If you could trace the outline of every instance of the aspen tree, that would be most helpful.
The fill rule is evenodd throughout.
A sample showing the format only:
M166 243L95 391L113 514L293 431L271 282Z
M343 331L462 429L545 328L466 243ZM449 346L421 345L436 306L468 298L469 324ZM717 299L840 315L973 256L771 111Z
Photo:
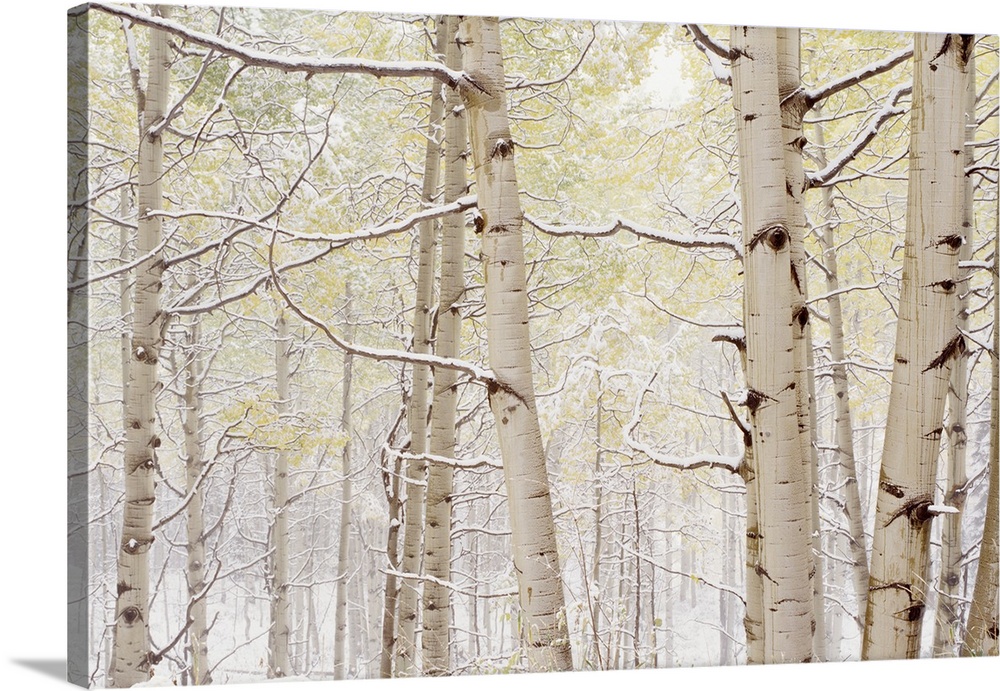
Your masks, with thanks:
M910 131L909 176L903 270L888 418L884 442L876 507L866 619L862 651L863 659L916 658L920 651L921 622L927 594L928 553L937 458L942 434L943 411L952 361L964 353L965 343L956 326L958 258L963 241L962 212L964 193L964 110L965 70L971 43L971 36L920 33L915 36L913 98Z
M943 461L945 476L944 503L960 512L942 515L941 560L937 605L934 621L934 656L952 656L955 652L955 644L961 640L960 628L962 624L961 584L963 571L962 521L966 490L967 414L969 375L965 354L954 359L947 396L945 434L947 439ZM970 54L966 70L965 102L964 167L969 169L975 161L973 144L976 132L976 94L974 54ZM974 217L973 202L974 185L967 175L963 181L962 232L963 243L959 252L959 262L971 260L973 244ZM962 330L968 330L968 287L971 271L960 268L956 315L958 327Z
M1000 239L999 233L994 248L993 283L993 333L992 376L989 459L988 467L990 476L989 481L985 524L980 550L978 570L961 652L962 656L1000 655L1000 604L997 599L1000 594L1000 326Z
M145 92L140 101L140 118L137 257L146 257L135 269L131 354L126 392L126 446L124 463L125 487L123 525L118 555L116 604L110 686L127 687L148 680L154 660L149 641L149 565L155 497L156 448L161 444L156 432L155 398L162 385L158 380L158 361L162 344L163 314L159 304L163 268L162 253L159 249L162 233L162 219L148 214L163 207L163 144L160 129L168 101L171 56L167 32L150 29L149 70ZM168 8L156 8L160 16L168 17Z
M732 29L733 83L741 186L745 279L744 307L747 354L747 404L751 417L759 531L759 569L763 588L762 603L763 663L804 662L812 660L814 560L812 554L810 502L810 474L802 456L802 446L797 425L797 387L792 324L793 266L791 254L778 74L778 38L776 30L741 26Z
M269 655L268 676L273 679L290 675L289 639L290 631L288 582L289 578L288 481L288 465L287 450L281 446L275 455L275 465L273 475L272 513L273 517L270 531L271 563L270 595L271 599L271 627L269 631ZM276 322L275 352L277 411L279 421L287 415L290 397L289 376L289 359L291 343L286 316L283 307L279 307Z
M787 210L792 281L790 299L795 377L796 416L801 460L809 487L811 551L814 560L813 591L813 660L825 661L825 596L817 494L819 461L815 446L815 421L814 384L811 366L812 348L806 293L807 280L804 240L806 222L803 201L805 186L802 152L805 142L802 130L803 117L808 108L801 85L800 37L798 29L777 29L778 53L778 94L781 112L785 178L785 195Z
M451 599L450 587L444 584L451 580L451 508L454 469L450 465L435 463L428 467L424 543L424 571L431 579L424 584L422 645L424 674L435 675L450 672L449 658ZM452 214L442 219L439 301L434 353L440 357L457 358L460 354L461 317L459 308L465 293L464 279L465 227L463 214ZM443 150L445 162L444 203L453 202L466 193L466 119L461 97L456 88L446 87L444 116L445 134ZM434 369L433 396L429 450L432 455L449 458L455 455L458 392L456 387L457 373L454 369ZM457 39L458 18L448 16L442 25L446 37L445 56L447 68L460 70L462 60Z
M426 462L422 457L427 450L428 400L429 366L415 363L412 368L412 384L407 416L407 422L410 433L410 450L414 457L406 464L406 493L404 516L402 572L408 574L418 574L421 565L424 518ZM428 220L420 224L416 292L413 320L413 352L427 355L431 349L430 319L432 311L435 254L437 242L434 221ZM416 646L419 588L418 580L404 577L400 586L398 616L398 635L396 641L396 676L409 676L417 672ZM444 107L444 98L439 84L435 80L432 84L421 200L427 205L437 196L441 154L441 123ZM446 37L442 21L438 18L435 50L439 55L444 53Z
M342 452L340 512L335 613L334 650L334 680L345 680L348 666L345 656L345 647L348 625L348 591L349 585L352 488L352 460L351 456L353 431L352 410L352 392L353 354L345 351L343 363L341 431L346 437ZM345 283L344 330L345 337L350 343L353 339L352 291L350 281ZM354 632L357 637L361 632Z
M198 484L205 467L201 433L202 419L201 382L203 374L200 347L200 319L196 315L185 328L187 339L185 356L184 387L183 401L184 405L183 422L186 493L189 498L185 511L187 542L187 586L189 602L188 611L189 620L188 641L191 680L196 686L213 683L208 658L208 636L207 605L205 595L206 558L203 507L203 492Z
M518 582L521 623L529 667L534 671L566 671L572 667L560 566L544 451L536 406L533 382L521 210L514 161L515 146L510 133L507 111L504 70L497 18L465 17L460 26L466 71L475 85L462 89L468 111L478 202L482 261L485 280L488 359L497 381L489 386L489 404L494 415L504 469L512 533L513 560Z
M821 232L817 235L821 246L827 298L828 323L830 335L831 375L834 398L835 456L843 492L848 530L847 538L851 557L850 571L856 600L855 622L863 629L869 573L864 527L864 517L861 504L853 436L853 428L844 343L843 313L837 256L836 211L832 189L825 185L822 189ZM815 127L818 161L820 168L826 167L824 127L818 122ZM821 117L821 109L816 107L817 120Z

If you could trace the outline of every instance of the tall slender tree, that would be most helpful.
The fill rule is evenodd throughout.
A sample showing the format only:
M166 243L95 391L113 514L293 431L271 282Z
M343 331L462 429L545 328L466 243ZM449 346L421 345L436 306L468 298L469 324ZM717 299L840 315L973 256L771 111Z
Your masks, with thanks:
M352 397L353 355L345 351L343 363L341 432L346 435L341 460L341 485L336 594L334 644L334 679L345 680L349 665L344 651L348 630L348 595L350 583L350 553L353 491L352 474L353 401ZM344 291L344 334L347 341L353 341L354 325L351 282L347 280ZM354 636L360 635L355 631Z
M433 462L428 469L424 545L424 569L428 579L424 586L422 647L424 674L434 675L447 673L450 669L449 653L451 610L451 558L452 496L454 485L452 465ZM442 219L439 300L434 354L447 358L458 358L461 348L461 305L464 295L465 222L463 215L453 214ZM444 203L454 202L466 192L466 124L465 112L457 89L446 87L444 118L445 127L444 150L445 168ZM458 393L456 370L441 368L435 369L429 450L432 455L449 458L455 455ZM457 39L458 18L450 16L445 18L442 26L446 39L445 58L448 68L460 70L462 60Z
M422 537L424 524L426 461L423 456L427 450L428 402L429 366L415 363L412 368L412 384L407 416L412 456L406 467L406 497L405 501L402 570L404 574L417 574L421 568L423 549ZM434 264L437 240L434 220L426 220L419 225L418 263L413 320L413 352L427 355L431 349L431 320L433 309ZM417 672L416 637L418 613L419 581L404 576L400 588L397 620L399 629L396 641L396 676L408 676ZM432 82L421 198L428 206L437 196L439 183L444 99L440 84ZM445 52L445 30L439 17L437 24L435 51L439 55Z
M813 569L813 660L820 661L826 660L824 571L820 536L818 493L818 475L819 459L816 451L814 385L811 363L812 353L810 314L806 301L807 267L805 248L805 217L803 197L806 188L802 153L805 142L803 135L803 118L808 109L801 83L800 30L782 28L777 31L778 59L778 92L781 115L785 178L785 195L787 210L790 252L791 288L790 301L795 384L796 416L800 451L799 455L810 490L810 533L812 541Z
M941 567L937 589L938 595L934 624L934 656L951 656L955 654L956 644L961 641L962 611L961 595L963 570L962 529L967 479L966 465L967 443L967 410L969 386L968 358L964 354L954 359L947 396L945 433L946 437L945 454L943 460L945 483L944 502L959 512L942 515L941 556ZM964 194L962 209L962 245L959 251L959 285L964 287L958 291L956 319L959 330L968 330L969 310L969 291L965 289L971 277L971 271L961 268L961 262L971 260L974 237L974 187L972 179L967 174L963 183ZM975 162L974 144L977 126L976 115L976 90L974 53L970 53L966 68L964 156L964 168L971 168Z
M521 210L514 162L515 146L509 128L503 58L497 18L465 17L460 26L466 71L475 85L462 90L468 111L482 241L481 252L485 280L488 359L497 381L489 386L489 402L494 416L504 469L511 524L514 568L517 573L522 636L531 670L571 670L572 662L548 476L535 399L531 360L529 320Z
M1000 655L1000 566L1000 233L997 233L994 249L993 280L993 346L989 460L988 465L989 479L985 523L979 556L979 564L961 652L963 656Z
M162 219L149 213L163 207L163 147L161 127L169 96L171 52L167 33L151 28L149 43L149 70L145 90L141 94L139 106L140 113L137 256L143 258L135 270L131 347L126 390L126 445L124 463L125 485L123 524L118 555L117 584L111 686L128 687L149 679L151 667L156 661L150 648L149 629L149 576L155 496L156 449L161 445L156 430L155 400L159 390L158 365L162 343L163 314L159 302L163 264L161 243ZM170 16L168 8L155 8L154 13L162 17Z
M188 656L190 663L190 677L194 685L210 684L212 680L208 656L208 627L205 577L207 572L202 477L205 467L202 434L202 402L201 389L203 373L203 360L200 341L200 318L195 315L185 327L186 341L184 351L185 365L184 369L183 416L185 479L187 502L185 512L187 543L188 630Z
M797 383L794 349L792 297L795 291L786 187L785 159L778 80L779 44L777 30L741 26L732 28L733 86L739 156L745 276L744 309L747 355L747 405L751 416L759 530L759 565L763 591L763 663L806 662L812 659L814 560L812 554L809 468L802 458L802 446L797 423Z
M877 497L869 589L862 654L864 659L916 658L919 654L922 617L927 595L928 553L937 459L942 433L943 412L952 362L966 351L964 340L956 325L956 297L959 253L963 242L962 213L964 194L964 100L966 67L972 43L970 35L920 33L915 36L913 98L910 131L909 177L903 269L890 400Z
M269 653L268 676L274 679L291 675L289 644L291 630L289 592L289 525L288 452L282 443L274 456L274 464L271 509L272 519L270 529L271 570L269 587L271 602L271 619L269 633ZM279 306L276 320L274 345L276 376L276 407L279 420L286 418L290 409L289 362L292 341L284 308Z

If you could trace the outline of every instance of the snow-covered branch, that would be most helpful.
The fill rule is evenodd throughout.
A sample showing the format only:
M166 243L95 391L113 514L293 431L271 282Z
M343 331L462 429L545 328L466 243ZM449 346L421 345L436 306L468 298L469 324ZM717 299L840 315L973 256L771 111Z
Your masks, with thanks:
M430 61L382 61L360 58L308 58L284 56L236 45L213 35L193 30L171 20L152 16L127 7L99 2L90 2L90 7L141 25L166 31L190 43L214 50L227 56L236 58L248 65L276 69L285 72L300 72L308 75L361 73L377 77L431 77L444 82L453 87L475 86L472 81L464 72L450 69L442 64Z
M631 419L622 431L626 445L631 449L648 457L654 464L680 470L692 470L703 468L721 469L739 475L742 456L725 456L710 454L698 454L688 457L678 457L664 453L636 439L634 434L642 419L642 404L646 394L651 391L652 384L658 373L654 373L646 383L636 400Z
M467 195L447 204L431 207L414 213L402 220L384 223L351 233L335 234L312 234L287 231L279 231L280 234L293 240L304 241L321 241L342 244L354 241L371 240L403 232L412 229L424 221L432 220L455 213L459 213L475 206L477 202L477 195Z
M696 24L685 24L685 28L692 34L694 44L707 58L714 77L719 82L728 86L732 86L732 72L726 61L731 59L730 51L714 41Z
M902 96L911 94L912 85L908 83L896 87L890 93L885 104L872 118L867 125L843 151L822 169L811 173L807 173L806 180L807 185L811 188L823 186L839 174L849 163L855 159L874 138L885 123L897 116L904 114L907 110L897 105Z
M698 24L689 23L683 25L692 35L695 41L699 43L702 47L718 57L727 60L733 59L731 50L723 46L710 37Z
M382 447L387 456L408 461L420 461L449 466L456 469L468 469L484 467L495 469L503 469L502 463L495 458L483 455L468 459L462 459L427 453L417 454L398 450L386 444Z
M912 48L908 48L899 51L881 60L870 64L856 71L829 82L806 92L805 97L806 102L810 108L820 101L825 99L843 90L856 85L867 79L889 71L898 65L910 59L913 53Z
M408 364L420 364L432 367L441 367L462 372L475 381L507 389L491 370L482 366L455 358L448 358L405 351L365 347L345 341L337 335L321 320L311 315L294 302L282 286L274 261L274 248L277 232L272 234L269 247L268 262L273 284L291 310L304 320L318 328L339 348L347 353L379 361L398 362Z
M253 293L271 277L271 272L267 270L248 280L238 289L234 291L209 302L201 302L191 305L187 304L198 296L205 288L205 282L199 283L186 291L176 299L172 306L165 309L165 313L174 315L195 314L210 312L225 305L242 299ZM275 271L280 275L292 269L308 265L319 260L338 247L332 245L318 252L299 258L276 267Z
M671 232L646 226L620 218L608 224L596 226L570 225L554 225L543 222L526 214L524 220L540 231L556 237L609 237L622 230L632 233L638 237L678 247L690 249L722 249L733 254L737 258L742 258L742 247L739 239L731 236L719 233L685 234Z

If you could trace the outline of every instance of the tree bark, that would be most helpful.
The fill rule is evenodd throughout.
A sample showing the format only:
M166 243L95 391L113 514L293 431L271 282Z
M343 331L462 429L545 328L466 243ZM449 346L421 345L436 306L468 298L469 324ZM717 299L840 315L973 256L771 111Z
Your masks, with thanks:
M603 380L598 358L595 376L597 384L595 434L595 445L596 449L594 467L595 503L594 513L595 529L594 547L591 578L591 588L594 592L591 603L592 615L593 643L592 648L596 669L604 669L605 666L600 646L600 636L602 616L601 581L601 560L604 549L603 528L603 480L601 476L603 447Z
M862 659L914 658L919 656L921 624L926 595L928 552L937 457L942 433L943 406L953 359L965 351L964 341L955 324L959 252L962 234L965 67L971 40L963 35L919 34L915 35L913 101L911 123L908 196L902 282L890 400L876 507L868 601Z
M966 447L967 441L966 426L969 379L967 357L963 355L954 359L947 396L947 417L945 431L947 438L944 462L945 470L945 482L944 503L957 509L959 513L942 515L941 564L936 613L934 621L934 656L955 656L957 643L961 641L962 612L961 589L963 572L962 535L962 521L966 495ZM976 132L976 91L974 57L970 54L966 68L965 100L964 167L970 168L975 162L973 145ZM971 259L974 227L974 185L967 175L963 181L962 230L963 243L959 251L959 263ZM958 291L956 317L958 329L968 330L968 287L971 272L960 268L958 284L964 287Z
M961 652L962 656L1000 656L1000 608L997 601L1000 588L1000 234L998 234L994 249L993 332L992 377L989 460L988 468L990 473L984 531L980 549L978 570Z
M386 575L383 606L379 678L391 678L395 651L397 606L399 591L395 572L400 569L399 550L399 538L402 503L400 495L403 465L401 457L396 455L390 467L388 453L383 452L383 482L388 508L388 516L389 520L386 539L386 564L389 570ZM391 447L395 446L397 432L402 421L403 413L401 412L396 425L387 440L387 445Z
M804 662L812 660L814 562L811 539L810 478L799 435L792 316L793 277L778 78L778 39L776 30L734 26L730 43L734 52L733 74L742 199L745 282L744 305L747 348L747 404L751 417L759 518L760 572L763 588L763 663Z
M288 555L288 467L287 450L279 447L275 457L272 504L273 518L271 529L272 569L270 589L271 599L271 628L269 634L269 678L278 678L290 675L289 641L290 629L288 591L289 560ZM279 307L276 323L275 351L277 410L279 421L288 414L290 397L289 376L289 359L291 344L284 308Z
M424 545L424 568L427 575L436 580L429 580L424 584L422 642L424 675L440 675L450 672L449 660L451 591L444 583L451 581L451 503L454 486L452 465L436 463L428 467ZM464 215L454 214L442 218L441 242L440 291L435 340L435 355L456 359L460 354L461 317L460 307L465 291L464 277L465 229ZM444 118L445 203L455 201L466 193L466 122L460 94L454 89L446 87ZM457 372L452 369L434 369L433 399L429 448L432 455L452 458L455 454L457 401ZM447 17L442 25L446 40L446 66L459 70L462 59L456 37L458 22L457 17Z
M811 333L808 308L806 303L807 283L804 239L806 222L803 201L805 186L802 152L805 142L802 129L804 115L808 108L801 85L800 35L798 29L778 29L778 93L781 112L785 177L785 197L787 210L792 284L790 300L795 381L796 414L801 461L809 484L811 554L814 561L813 592L813 661L826 660L825 640L825 598L818 504L818 471L819 461L815 443L815 415Z
M420 460L427 451L428 397L429 368L424 365L413 365L413 381L407 421L411 436L410 449L415 458L407 461L402 571L408 574L420 573L424 520L426 461ZM430 321L432 310L436 234L433 221L426 221L420 224L418 268L413 326L413 351L419 354L429 354L431 349ZM403 577L399 592L398 633L396 644L396 676L409 676L417 673L416 644L416 628L418 612L419 581ZM440 124L443 116L444 100L440 89L435 82L432 87L422 194L422 201L428 205L437 195L441 154ZM435 50L439 54L444 54L446 35L443 25L439 18Z
M160 134L153 129L164 116L168 98L171 56L167 33L150 29L149 72L144 101L140 116L137 257L149 256L135 268L131 355L126 393L126 446L124 463L125 487L123 524L117 564L117 596L114 625L113 662L110 686L127 687L148 680L154 660L151 653L149 635L149 554L153 539L152 530L155 496L154 480L157 448L160 442L155 430L155 400L160 387L157 364L161 349L163 316L159 303L163 265L161 252L156 251L161 239L162 226L160 217L147 215L148 211L162 208L163 146ZM159 16L167 16L168 8L158 8Z
M208 644L207 605L204 591L205 587L206 560L203 510L203 490L198 486L205 464L202 448L201 429L202 425L201 386L202 371L200 350L200 318L195 316L187 327L187 345L186 352L183 425L186 487L186 493L190 498L186 508L187 556L187 578L189 605L188 653L190 664L190 676L194 685L212 684L211 670L208 659Z
M468 72L477 87L467 87L462 91L469 114L482 240L482 256L486 293L486 314L489 362L498 379L489 389L489 402L495 418L504 470L512 532L513 561L518 581L520 610L529 667L534 671L572 669L562 582L549 485L533 387L522 219L514 161L514 147L508 122L503 61L497 18L467 17L460 28Z
M335 614L334 653L334 680L345 680L348 666L345 657L345 647L348 625L348 603L350 560L351 508L352 499L351 456L353 431L352 412L352 395L353 355L345 350L343 364L341 431L346 437L342 453L340 513ZM351 285L349 281L345 284L344 333L348 343L354 340ZM362 631L352 631L352 637L360 636Z

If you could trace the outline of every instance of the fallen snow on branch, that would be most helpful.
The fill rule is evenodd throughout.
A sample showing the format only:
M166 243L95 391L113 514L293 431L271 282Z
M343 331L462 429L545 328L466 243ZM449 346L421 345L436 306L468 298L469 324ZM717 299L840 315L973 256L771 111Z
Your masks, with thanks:
M654 464L681 470L693 470L706 467L715 469L719 469L738 474L742 460L742 456L726 456L702 453L686 457L680 457L665 453L635 438L634 434L642 419L642 403L646 393L650 392L652 384L657 376L654 372L637 398L634 406L632 418L623 430L625 443L631 449L648 457Z
M477 202L477 195L467 195L447 204L432 207L416 212L401 220L381 224L350 233L336 234L327 234L317 233L313 234L290 231L279 231L282 235L294 240L305 241L322 241L340 244L355 241L371 240L407 231L424 221L436 219L448 215L464 211L475 206Z
M382 447L388 456L405 460L423 461L452 467L458 469L467 469L485 467L496 469L503 469L502 463L495 458L483 455L468 459L462 459L427 453L415 454L399 450L386 444Z
M249 65L272 68L287 72L302 72L308 74L335 74L362 73L377 77L432 77L457 87L474 86L473 82L465 72L453 70L440 63L429 61L383 61L360 58L309 58L286 56L265 52L231 43L216 36L193 30L171 20L146 14L127 7L99 2L91 2L88 7L149 27L163 30L189 42L238 59Z
M723 249L742 259L742 248L740 239L719 233L683 234L650 227L621 218L606 224L594 226L572 225L553 225L525 215L523 219L540 231L556 237L609 237L622 230L628 231L639 237L679 247L693 249Z

